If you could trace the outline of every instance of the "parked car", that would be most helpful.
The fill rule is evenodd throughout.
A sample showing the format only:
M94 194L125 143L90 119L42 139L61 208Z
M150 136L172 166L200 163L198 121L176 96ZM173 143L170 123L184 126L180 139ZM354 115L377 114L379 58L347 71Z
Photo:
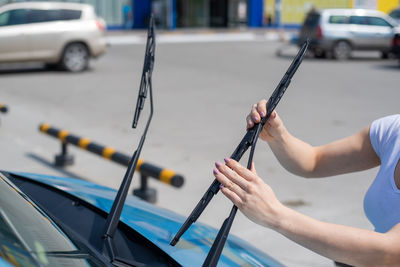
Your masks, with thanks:
M399 66L400 64L400 33L394 35L392 42L391 52L395 57L399 59Z
M390 17L384 13L376 10L358 9L325 9L325 10L309 12L301 28L298 40L298 45L300 45L308 38L310 38L310 50L318 57L324 57L328 55L341 60L350 58L352 50L371 50L380 51L383 58L387 58L390 51L391 43L394 34L399 31L398 24Z
M0 8L0 62L13 62L36 61L43 62L52 67L59 66L66 70L73 72L79 72L85 70L88 66L90 57L95 58L105 53L106 49L105 29L106 25L104 20L96 16L94 9L91 5L85 4L48 2L22 2L5 5Z
M389 16L393 18L395 20L400 24L400 8L397 8L393 10L389 13Z
M116 194L116 190L91 183L87 181L34 174L0 171L0 266L111 266L109 250L105 249L103 235L107 216ZM167 210L156 207L131 195L127 199L113 240L117 257L125 263L139 262L149 266L200 266L206 257L214 239L218 230L200 223L193 225L176 246L171 246L169 242L182 224L185 218ZM222 253L218 266L258 266L283 267L277 261L237 237L230 235Z

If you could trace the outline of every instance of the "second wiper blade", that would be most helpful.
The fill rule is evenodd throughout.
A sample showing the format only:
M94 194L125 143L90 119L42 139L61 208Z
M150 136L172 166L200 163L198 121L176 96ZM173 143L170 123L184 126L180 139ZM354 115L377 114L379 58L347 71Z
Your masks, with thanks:
M239 161L248 148L254 143L256 136L258 136L257 129L262 129L282 97L290 83L293 76L300 65L303 59L309 44L309 41L307 40L297 54L278 85L273 92L268 101L266 117L262 118L261 122L256 124L250 129L247 132L233 153L230 158ZM180 238L186 231L199 217L213 197L213 196L217 194L220 189L220 182L215 179L214 180L194 209L169 244L173 246L178 242Z

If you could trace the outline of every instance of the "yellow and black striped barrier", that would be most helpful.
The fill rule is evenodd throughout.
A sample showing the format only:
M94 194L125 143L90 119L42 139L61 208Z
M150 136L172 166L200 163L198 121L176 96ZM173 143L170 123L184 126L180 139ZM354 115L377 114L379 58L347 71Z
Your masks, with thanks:
M5 113L9 112L8 111L8 107L2 104L0 104L0 112Z
M41 132L61 140L63 147L62 155L66 156L66 145L71 144L105 158L125 166L128 166L131 157L122 153L116 151L114 148L101 145L94 142L87 138L82 138L72 134L65 130L59 130L46 123L42 123L39 128ZM152 177L164 183L178 188L182 186L184 182L183 176L178 174L173 170L161 168L149 163L148 163L141 159L139 159L137 164L136 171L140 172L143 177ZM73 162L70 158L69 162Z

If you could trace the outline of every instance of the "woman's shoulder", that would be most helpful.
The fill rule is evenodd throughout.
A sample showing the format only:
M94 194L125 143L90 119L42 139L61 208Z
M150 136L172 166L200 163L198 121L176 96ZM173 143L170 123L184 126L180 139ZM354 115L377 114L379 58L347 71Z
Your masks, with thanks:
M372 128L376 129L374 130L386 131L392 128L396 128L400 127L400 114L394 114L392 115L391 115L379 118L372 122L371 127Z
M380 118L372 122L370 129L370 140L373 147L378 156L381 157L383 153L393 146L394 142L399 142L400 130L400 114L395 114Z

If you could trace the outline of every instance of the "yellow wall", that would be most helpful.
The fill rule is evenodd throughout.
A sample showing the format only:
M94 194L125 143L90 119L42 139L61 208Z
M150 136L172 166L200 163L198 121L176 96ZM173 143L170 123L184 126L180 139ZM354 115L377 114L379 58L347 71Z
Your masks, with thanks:
M331 8L356 8L357 3L362 6L363 1L351 0L280 0L282 9L281 12L281 23L286 24L300 24L303 22L305 15L310 9L312 6L318 9ZM391 10L400 5L400 0L376 0L376 9L384 12L389 13ZM267 18L267 15L272 15L273 22L275 18L275 14L276 0L264 0L264 18ZM365 2L371 3L369 0Z
M298 24L303 22L305 15L312 6L318 9L331 8L347 8L352 7L353 1L351 0L282 0L282 6L281 23L288 24Z
M271 16L272 20L272 23L276 22L275 21L275 1L277 0L264 0L264 24L266 24L266 20L268 16Z
M378 0L377 7L377 9L386 13L388 13L394 9L395 8L399 6L399 0Z

